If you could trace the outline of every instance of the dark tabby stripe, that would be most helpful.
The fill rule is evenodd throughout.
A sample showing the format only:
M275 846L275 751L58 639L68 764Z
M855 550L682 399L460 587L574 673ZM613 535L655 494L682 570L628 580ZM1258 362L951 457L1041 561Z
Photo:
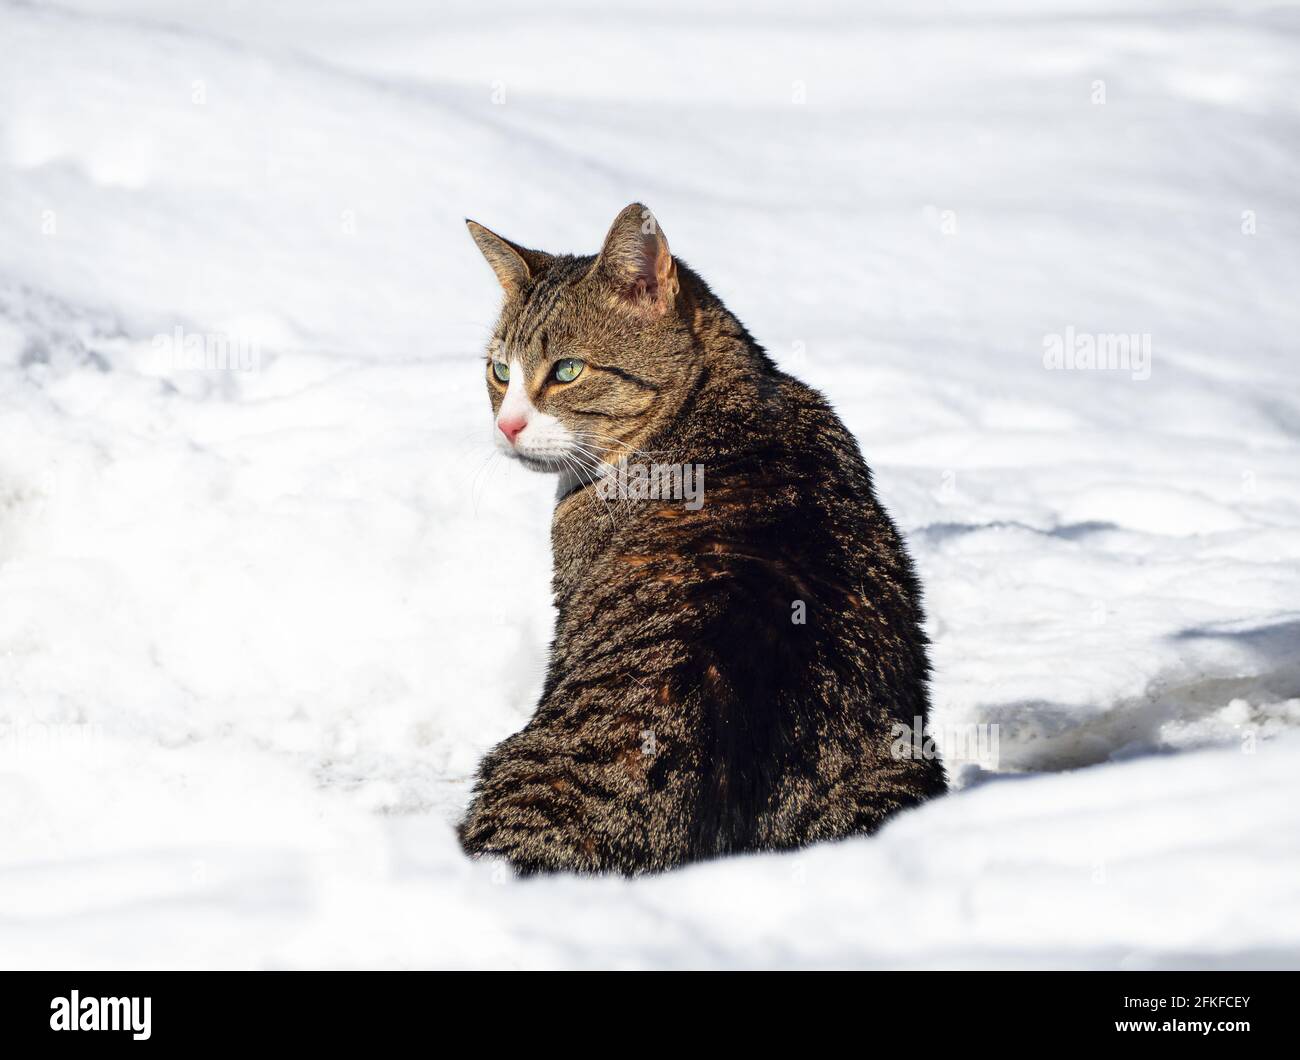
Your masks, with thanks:
M653 392L658 393L661 389L659 385L648 380L639 377L631 372L624 369L609 365L603 365L591 364L592 369L613 375L638 387Z

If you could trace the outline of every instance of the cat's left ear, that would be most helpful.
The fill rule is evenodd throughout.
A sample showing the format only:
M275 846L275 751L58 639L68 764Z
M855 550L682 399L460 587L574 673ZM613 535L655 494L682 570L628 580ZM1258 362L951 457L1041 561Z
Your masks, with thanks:
M667 240L654 215L642 203L632 203L623 209L615 219L606 237L597 266L624 299L637 308L661 314L669 308L680 288L675 262L670 252Z
M551 260L551 255L519 246L472 220L466 218L466 224L475 242L492 268L508 297L514 296L543 270Z

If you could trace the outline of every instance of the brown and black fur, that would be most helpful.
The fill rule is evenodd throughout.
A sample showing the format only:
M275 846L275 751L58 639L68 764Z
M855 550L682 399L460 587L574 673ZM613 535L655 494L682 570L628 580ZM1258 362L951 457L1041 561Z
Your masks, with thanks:
M704 504L692 512L679 500L601 500L589 473L573 477L557 505L552 526L556 626L545 687L532 720L485 755L459 836L469 854L502 856L523 873L554 871L644 873L736 852L786 849L874 830L892 814L946 790L940 762L891 755L892 724L926 717L928 666L918 582L898 532L878 502L856 441L820 394L779 370L699 276L674 258L650 213L636 203L619 215L598 257L552 256L520 248L471 223L471 231L501 279L507 295L492 347L525 358L537 407L602 441L596 460L611 462L630 451L648 460L704 465ZM547 367L559 357L585 357L587 385L546 383ZM503 398L489 368L488 384L494 410Z

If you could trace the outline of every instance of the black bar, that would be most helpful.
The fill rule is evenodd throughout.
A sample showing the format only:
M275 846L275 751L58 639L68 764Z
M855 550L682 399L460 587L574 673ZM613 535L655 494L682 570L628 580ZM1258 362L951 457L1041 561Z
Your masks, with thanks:
M1245 1050L1289 1043L1296 1036L1296 972L902 972L504 973L482 972L71 972L0 973L0 1044L11 1057L42 1054L12 1051L15 1046L44 1051L53 1046L97 1049L114 1041L135 1050L270 1043L360 1049L418 1038L423 1052L436 1053L478 1047L496 1049L517 1035L535 1047L616 1050L634 1042L648 1046L707 1037L775 1047L775 1030L806 1036L809 1047L829 1036L866 1055L886 1052L900 1034L920 1048L940 1043L972 1047L1122 1044ZM98 1005L98 998L132 998L149 1001L148 1038L135 1038L136 1030L53 1030L50 1022L75 989L83 1010L88 998L95 1016L123 1007ZM1179 1028L1179 1024L1207 1023L1211 1030ZM1119 1023L1154 1025L1120 1030Z

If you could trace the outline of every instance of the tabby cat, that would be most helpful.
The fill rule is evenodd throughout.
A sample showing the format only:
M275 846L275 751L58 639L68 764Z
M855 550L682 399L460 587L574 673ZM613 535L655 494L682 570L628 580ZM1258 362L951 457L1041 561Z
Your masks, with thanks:
M485 755L459 836L467 853L505 858L520 874L552 871L646 873L735 852L786 849L877 829L890 815L946 790L942 765L934 758L891 752L893 726L926 718L928 667L918 581L899 534L873 495L871 477L853 437L821 395L780 370L699 276L671 254L663 232L645 206L632 203L617 216L598 256L552 255L515 245L471 220L467 226L506 292L485 368L498 445L528 468L561 475L551 531L557 620L546 682L532 720ZM697 503L673 495L677 479L664 475L662 489L631 491L615 471L629 462L701 470Z

